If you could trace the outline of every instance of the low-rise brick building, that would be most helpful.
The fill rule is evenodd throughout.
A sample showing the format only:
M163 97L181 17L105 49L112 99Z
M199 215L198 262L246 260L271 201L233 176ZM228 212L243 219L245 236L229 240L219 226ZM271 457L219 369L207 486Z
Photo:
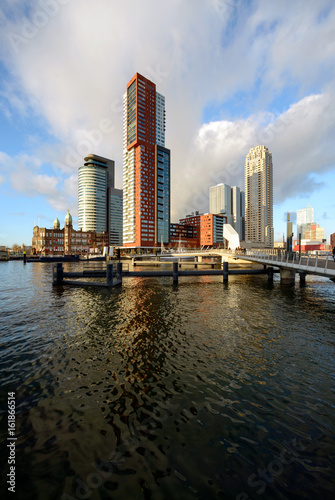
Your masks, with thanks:
M60 229L60 222L57 217L53 224L53 228L42 228L36 225L33 230L32 247L32 253L39 255L78 255L90 253L103 253L104 247L109 245L109 237L108 232L98 233L91 231L87 232L73 229L72 217L68 210L65 220L64 228Z

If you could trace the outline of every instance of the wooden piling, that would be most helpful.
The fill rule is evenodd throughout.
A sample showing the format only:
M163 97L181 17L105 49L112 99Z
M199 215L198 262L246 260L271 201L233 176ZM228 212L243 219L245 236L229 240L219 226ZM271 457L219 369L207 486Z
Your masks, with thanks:
M53 272L53 283L54 285L58 285L62 284L63 280L63 268L62 263L57 263L55 267L54 265Z
M173 283L178 283L178 262L173 262Z
M117 265L117 280L121 282L119 283L122 284L122 262L118 262Z
M106 268L106 282L107 286L113 286L113 264L107 263Z
M223 282L226 283L228 282L228 262L223 262Z

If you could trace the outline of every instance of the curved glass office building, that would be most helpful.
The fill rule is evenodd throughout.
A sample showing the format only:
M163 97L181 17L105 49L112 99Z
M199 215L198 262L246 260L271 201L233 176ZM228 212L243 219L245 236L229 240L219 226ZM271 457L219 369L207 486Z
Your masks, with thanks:
M114 161L90 153L84 160L86 162L79 168L78 181L78 227L84 231L94 231L101 233L105 231L110 231L110 209L109 205L110 189L114 188Z

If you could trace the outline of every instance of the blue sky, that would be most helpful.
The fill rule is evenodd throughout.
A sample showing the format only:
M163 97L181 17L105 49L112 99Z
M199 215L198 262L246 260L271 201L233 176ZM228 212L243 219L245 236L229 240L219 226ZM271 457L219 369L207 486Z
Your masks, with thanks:
M260 144L266 145L272 153L274 169L274 218L275 240L281 240L286 230L285 214L310 205L314 207L315 220L326 229L326 236L335 231L335 203L333 194L335 183L335 87L334 83L335 53L335 6L333 0L301 0L276 2L263 0L131 0L124 2L113 0L83 0L79 3L74 0L2 0L0 10L0 245L31 244L33 224L50 227L56 215L63 222L67 209L71 210L75 224L77 220L77 172L84 156L91 152L114 159L116 163L116 187L122 188L122 96L128 82L137 70L155 82L158 91L165 95L167 116L166 147L171 149L172 220L176 221L193 210L208 211L209 187L220 182L244 187L244 159L250 148Z

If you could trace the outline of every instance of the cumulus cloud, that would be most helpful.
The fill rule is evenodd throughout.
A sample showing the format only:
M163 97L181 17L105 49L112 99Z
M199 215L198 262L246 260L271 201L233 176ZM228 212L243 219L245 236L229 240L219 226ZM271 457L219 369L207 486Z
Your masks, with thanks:
M51 205L57 210L63 211L69 208L69 204L76 209L76 175L62 178L47 173L43 170L45 168L40 159L26 155L19 155L12 157L0 151L0 172L3 172L2 177L8 180L10 188L19 193L24 193L25 196L32 198L39 196L45 197Z
M277 116L267 112L251 116L246 119L233 122L224 121L212 122L201 127L195 140L192 158L185 172L185 179L191 183L193 190L185 193L182 186L176 192L176 206L182 200L183 211L208 210L208 187L222 182L231 185L237 185L244 189L244 168L245 156L253 146L263 144L268 147L273 156L274 176L274 202L279 203L300 193L311 193L323 186L322 182L318 182L311 178L311 173L320 173L334 167L335 145L333 139L335 132L334 114L335 110L334 95L329 92L322 95L311 95L294 104L285 112Z
M2 106L11 114L16 113L24 119L30 116L48 135L51 141L45 144L45 136L35 143L33 153L40 162L38 169L31 160L24 164L30 175L17 167L11 178L12 188L45 196L54 207L75 206L77 169L88 150L116 160L116 187L122 187L122 97L129 79L138 71L156 82L158 91L166 96L167 124L166 145L172 152L172 219L176 220L190 210L208 210L208 187L219 182L243 186L244 158L249 149L258 144L265 144L273 154L276 203L303 191L319 189L320 185L309 180L310 173L333 168L334 147L331 140L334 135L334 88L328 83L334 80L334 43L335 8L330 0L295 2L287 0L275 3L264 0L244 1L204 0L149 0L121 2L114 0L89 1L57 0L53 2L4 0L0 12L2 34L0 54L9 76L2 86ZM240 93L247 95L244 112L237 119L230 108L230 101ZM286 89L294 89L294 100L275 112L271 103L279 96L285 95ZM217 110L215 116L204 117L204 110L211 102Z

